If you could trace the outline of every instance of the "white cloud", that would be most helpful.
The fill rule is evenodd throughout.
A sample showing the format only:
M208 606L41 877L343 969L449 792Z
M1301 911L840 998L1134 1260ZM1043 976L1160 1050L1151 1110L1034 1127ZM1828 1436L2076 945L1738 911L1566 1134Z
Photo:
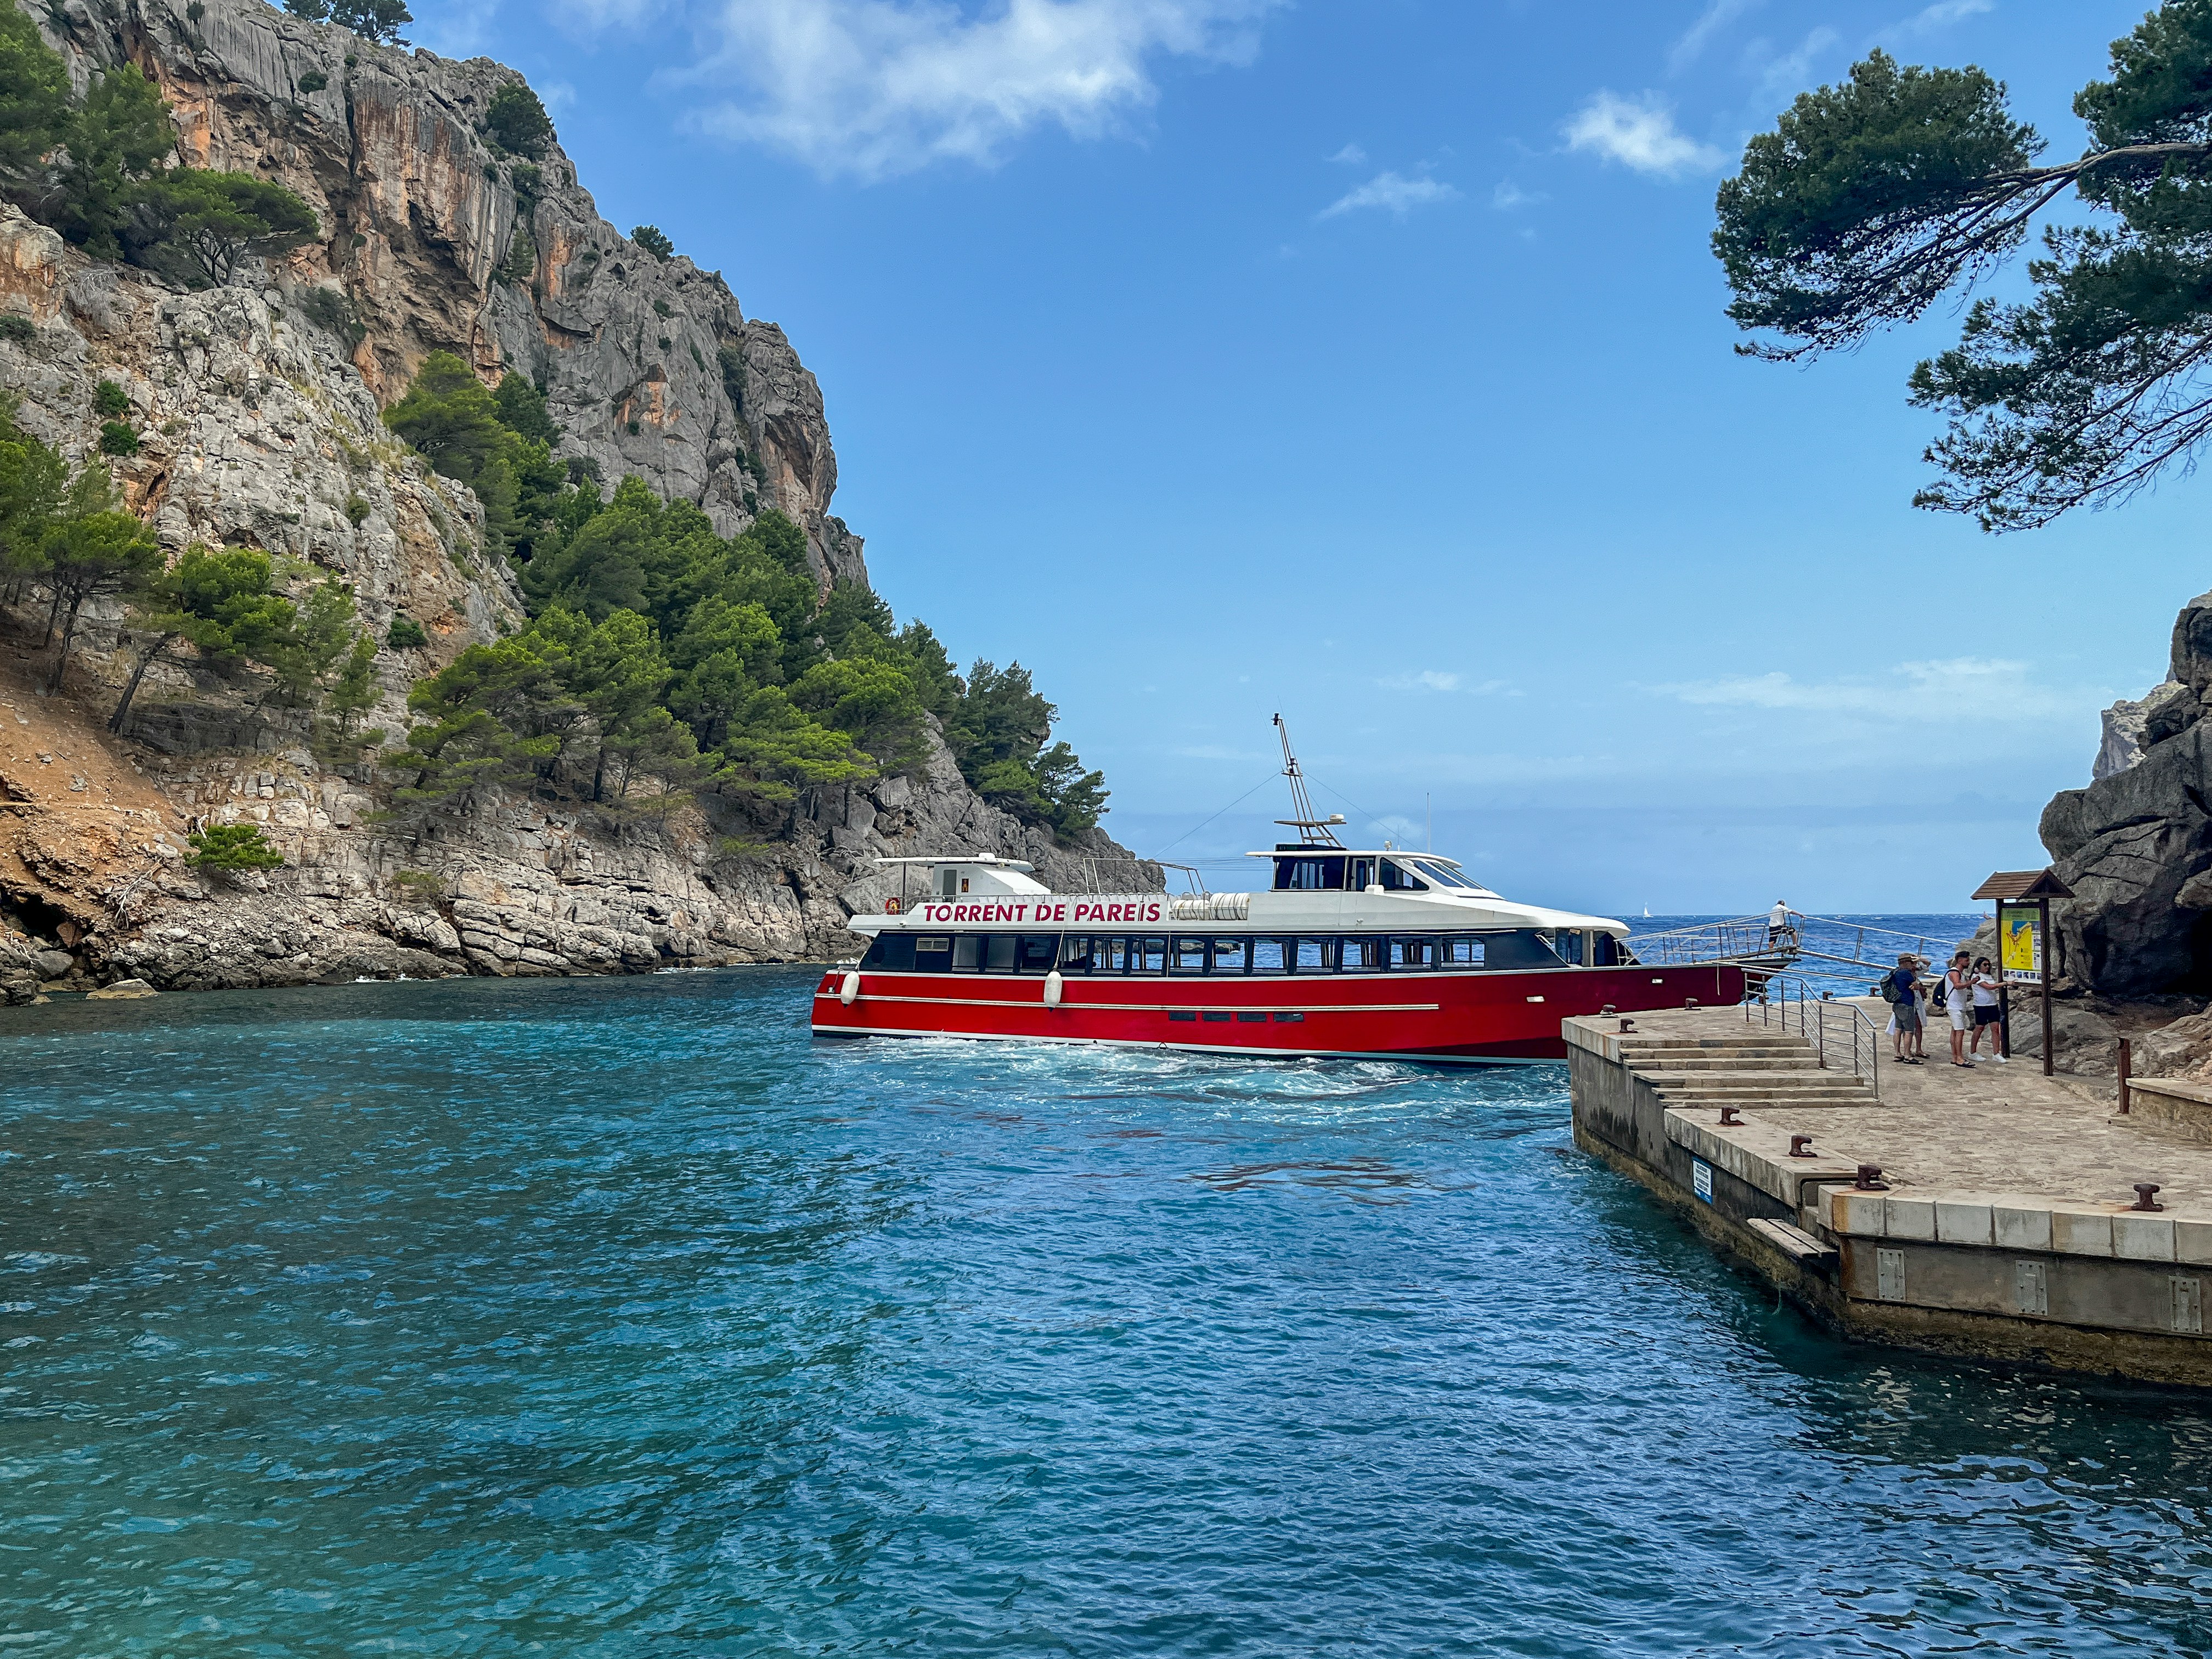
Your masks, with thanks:
M1322 220L1362 209L1381 209L1403 218L1413 208L1457 199L1461 192L1454 186L1429 178L1404 176L1394 171L1386 171L1346 194L1316 216Z
M1938 0L1899 26L1894 32L1900 34L1918 36L1934 33L1970 17L1988 13L1996 9L1996 0Z
M1835 29L1823 27L1811 30L1794 52L1778 55L1765 40L1754 41L1745 53L1746 66L1759 76L1759 100L1763 106L1793 96L1808 83L1814 62L1841 39Z
M1466 676L1457 672L1431 670L1413 672L1382 678L1376 683L1385 689L1403 691L1421 691L1437 693L1463 693L1480 696L1510 691L1508 682L1496 679L1470 684Z
M1668 51L1668 71L1679 74L1696 60L1714 36L1728 25L1763 3L1763 0L1711 0L1696 21Z
M1524 206L1536 205L1549 198L1542 193L1525 191L1510 180L1499 182L1492 192L1492 204L1493 209L1501 211L1511 211Z
M1607 90L1595 94L1565 126L1568 148L1576 152L1589 151L1653 177L1670 179L1717 167L1725 160L1719 151L1686 137L1675 127L1671 113L1654 94L1636 100L1623 99Z
M1355 142L1346 145L1338 152L1328 158L1330 162L1337 164L1355 165L1364 164L1368 159L1367 152Z
M638 27L662 9L661 0L548 0L547 9L556 24L565 33L587 38L611 29L629 29Z
M1257 24L1283 0L1008 0L978 16L946 0L724 0L714 26L720 46L679 81L727 88L727 95L696 116L696 125L710 133L783 151L824 173L881 179L950 160L994 165L1012 141L1042 125L1056 125L1079 139L1104 136L1158 96L1152 68L1161 58L1232 64L1248 61L1257 47ZM568 0L577 4L634 4L637 0Z
M2107 695L2100 690L2051 688L2032 679L2028 663L2014 660L1964 657L1899 664L1886 678L1803 682L1781 672L1661 686L1656 690L1692 705L1875 718L1883 722L1939 724L1965 720L2016 724L2023 720L2075 717Z
M409 40L447 56L464 57L481 52L492 44L492 25L500 9L500 0L451 0L433 14L408 25L406 32Z

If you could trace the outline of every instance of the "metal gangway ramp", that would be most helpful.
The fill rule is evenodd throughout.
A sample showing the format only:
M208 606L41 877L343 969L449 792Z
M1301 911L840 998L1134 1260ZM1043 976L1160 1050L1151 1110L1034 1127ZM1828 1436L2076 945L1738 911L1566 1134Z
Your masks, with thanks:
M1869 981L1895 967L1898 955L1907 951L1929 963L1948 956L1956 941L1839 919L1791 912L1785 927L1771 929L1766 914L1717 919L1645 933L1632 932L1626 943L1638 962L1663 967L1729 963L1744 968L1756 992L1767 978L1788 969L1842 979L1864 973Z

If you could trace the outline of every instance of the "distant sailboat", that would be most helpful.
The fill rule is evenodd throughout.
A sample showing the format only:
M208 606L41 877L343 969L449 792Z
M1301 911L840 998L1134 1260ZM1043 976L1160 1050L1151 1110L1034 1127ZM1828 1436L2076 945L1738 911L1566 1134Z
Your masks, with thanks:
M1644 908L1643 913L1644 917L1650 918L1652 915L1647 904Z

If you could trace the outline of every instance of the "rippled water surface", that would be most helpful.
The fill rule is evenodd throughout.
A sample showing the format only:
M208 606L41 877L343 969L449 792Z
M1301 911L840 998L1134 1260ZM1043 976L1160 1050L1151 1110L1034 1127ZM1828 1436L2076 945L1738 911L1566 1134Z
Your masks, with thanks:
M771 970L603 983L451 982L55 1006L0 1015L0 1653L88 1655L1763 1655L2204 1653L2212 1650L2212 1426L2188 1396L1955 1369L1829 1343L1733 1276L1627 1184L1572 1150L1559 1068L1486 1074L961 1044L815 1045L801 1024L811 972Z

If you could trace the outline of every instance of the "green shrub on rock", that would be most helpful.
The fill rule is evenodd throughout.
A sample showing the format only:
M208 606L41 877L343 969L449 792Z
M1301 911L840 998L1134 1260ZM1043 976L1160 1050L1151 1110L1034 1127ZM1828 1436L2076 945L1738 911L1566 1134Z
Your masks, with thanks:
M137 434L127 423L118 421L108 421L102 424L99 446L101 453L118 457L127 457L138 454L140 444Z
M191 849L185 860L198 869L227 872L269 870L283 866L283 854L269 842L260 826L251 824L211 825L188 835Z
M96 386L93 401L95 412L104 417L115 417L124 415L130 408L130 400L123 387L113 380L103 379Z

